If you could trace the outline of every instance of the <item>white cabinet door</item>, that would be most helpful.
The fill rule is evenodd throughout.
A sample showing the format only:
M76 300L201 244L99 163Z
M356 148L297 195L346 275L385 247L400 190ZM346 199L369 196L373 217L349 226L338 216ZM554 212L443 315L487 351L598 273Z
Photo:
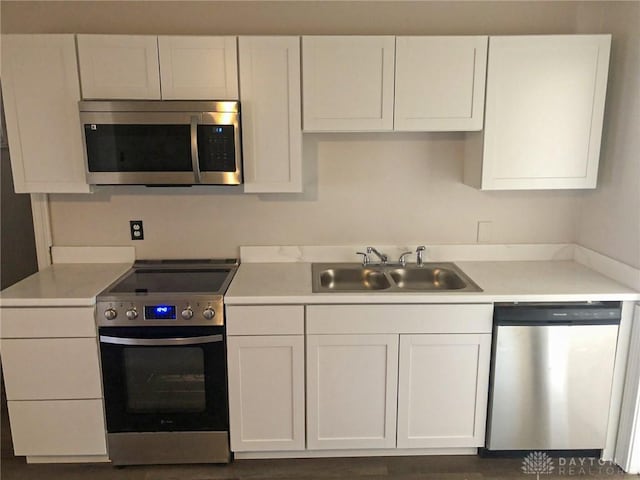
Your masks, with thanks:
M107 454L103 406L101 399L89 400L27 401L8 401L8 409L15 455L38 456L62 456L103 455Z
M556 36L541 36L491 37L489 43L483 162L481 172L481 189L534 189L595 188L597 176L608 70L611 35L560 35Z
M8 400L82 399L102 398L97 342L95 338L28 338L26 339L4 339L0 341L7 396Z
M395 448L396 444L396 421L398 354L398 335L377 334L373 335L307 335L307 449Z
M162 99L222 100L238 100L237 52L236 37L230 36L211 37L207 36L158 36L158 43Z
M302 192L302 147L300 87L300 37L239 37L240 82L242 111L244 179L244 191L252 193L263 192Z
M487 51L487 36L443 37L434 36L424 37L396 37L396 62L394 130L399 131L460 131L481 130L483 123L485 80Z
M79 64L83 99L161 99L157 37L144 35L92 35L77 35Z
M303 131L389 131L393 129L395 37L391 36L304 36L302 40L303 84Z
M281 336L229 336L228 342L229 402L231 451L305 450L304 427L304 335L283 335Z
M62 193L89 192L90 188L86 181L82 141L78 107L80 95L74 35L2 35L2 90L15 192L20 193Z
M397 447L404 448L476 447L484 445L484 438L488 389L491 334L439 334L435 335L400 335Z

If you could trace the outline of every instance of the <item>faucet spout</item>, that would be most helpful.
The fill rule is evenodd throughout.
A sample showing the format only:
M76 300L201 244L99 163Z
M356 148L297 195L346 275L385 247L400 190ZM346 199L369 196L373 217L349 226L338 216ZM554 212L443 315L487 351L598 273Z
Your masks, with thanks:
M366 251L368 255L369 254L375 254L380 260L381 264L386 264L388 260L388 258L386 254L380 252L374 248L372 247L367 247Z

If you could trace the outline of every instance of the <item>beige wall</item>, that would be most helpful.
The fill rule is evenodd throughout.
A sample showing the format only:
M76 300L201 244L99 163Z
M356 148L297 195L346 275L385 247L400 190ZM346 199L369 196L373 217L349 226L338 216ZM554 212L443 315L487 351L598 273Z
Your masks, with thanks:
M494 242L567 242L573 239L575 218L581 195L577 192L513 192L491 193L481 192L462 184L463 134L446 134L324 134L305 137L305 193L301 195L243 195L235 187L202 187L186 189L157 190L142 187L106 188L93 195L52 195L51 209L55 244L128 244L128 219L144 219L145 240L135 243L139 257L235 255L237 245L286 244L318 244L475 243L477 220L492 220Z
M613 36L611 62L599 178L599 188L586 193L581 206L577 228L576 239L578 243L636 267L640 269L640 2L628 2L615 8L583 8L579 13L579 30L591 32L611 32Z
M455 34L570 33L574 29L578 2L539 2L475 1L461 2L448 0L439 2L394 0L388 1L181 1L46 1L2 0L2 31L8 33L46 32L51 33L124 33L161 34L377 34Z
M540 192L480 192L461 184L465 134L388 134L305 135L305 193L301 195L243 195L237 188L147 189L141 187L101 188L93 195L51 195L51 212L55 245L129 245L128 219L144 219L146 240L135 243L140 258L236 255L238 244L435 243L475 243L477 220L492 221L492 243L569 242L577 239L577 225L587 193L576 191ZM478 34L572 33L603 11L603 4L595 2L248 2L14 2L2 0L2 31L7 32L57 32L219 34L383 33L390 34ZM620 259L633 264L634 258L627 244ZM616 159L606 161L608 169L617 170ZM605 2L608 10L620 7L612 2Z

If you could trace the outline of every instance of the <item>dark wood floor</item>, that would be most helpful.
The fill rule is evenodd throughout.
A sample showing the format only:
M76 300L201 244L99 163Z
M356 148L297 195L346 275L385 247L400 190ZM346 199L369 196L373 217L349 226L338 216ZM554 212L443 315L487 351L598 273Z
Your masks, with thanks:
M479 480L536 479L536 475L527 475L521 472L522 461L518 459L486 459L474 456L379 457L359 458L263 460L237 460L228 465L139 466L116 468L108 464L26 464L24 457L13 457L13 452L5 402L3 397L1 421L1 450L0 479L5 480L193 480L235 479L276 480L306 479L311 480L339 480L343 479L364 480ZM637 476L625 475L611 467L588 468L581 472L576 469L559 471L557 465L553 475L539 475L542 480L568 479L577 476L587 477L591 479L638 478Z

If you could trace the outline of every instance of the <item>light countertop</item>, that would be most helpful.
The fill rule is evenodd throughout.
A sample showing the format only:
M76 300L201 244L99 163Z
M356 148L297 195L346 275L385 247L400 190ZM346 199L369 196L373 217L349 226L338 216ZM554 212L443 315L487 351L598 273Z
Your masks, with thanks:
M91 264L80 263L68 264L55 264L30 276L0 292L0 307L59 306L84 306L95 305L95 296L132 267L130 263L107 263Z
M455 263L482 288L483 292L442 292L424 293L420 292L324 293L312 293L311 263L242 263L225 296L225 303L229 305L272 304L395 303L479 303L525 301L640 300L640 293L633 290L574 261L467 261ZM0 292L0 307L55 306L86 306L95 304L95 296L130 269L130 263L56 264L27 278Z
M380 291L369 293L312 293L311 263L245 263L241 265L225 297L225 303L229 305L272 304L385 303L479 303L525 301L539 302L543 301L640 300L640 293L573 261L467 261L455 263L484 291L478 292L393 293Z

